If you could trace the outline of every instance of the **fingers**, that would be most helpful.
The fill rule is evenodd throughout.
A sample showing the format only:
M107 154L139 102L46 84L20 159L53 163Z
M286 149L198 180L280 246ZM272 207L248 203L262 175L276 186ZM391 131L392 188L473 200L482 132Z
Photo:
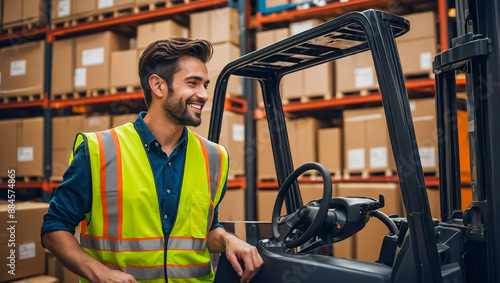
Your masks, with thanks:
M240 277L243 275L243 271L241 266L238 260L238 259L234 253L232 253L226 252L226 256L228 260L231 264L233 268Z
M242 277L241 278L240 282L250 282L250 281L257 273L260 269L263 263L263 261L255 247L250 246L244 250L244 257L243 259L245 263L245 270Z

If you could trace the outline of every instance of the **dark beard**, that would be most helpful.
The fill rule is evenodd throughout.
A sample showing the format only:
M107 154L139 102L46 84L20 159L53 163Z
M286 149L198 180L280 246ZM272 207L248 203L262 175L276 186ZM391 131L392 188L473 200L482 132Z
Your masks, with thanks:
M187 105L191 100L184 101L178 98L177 99L178 95L174 91L174 90L169 87L168 90L168 95L166 100L163 106L166 112L168 113L167 116L171 121L179 125L198 127L201 123L201 114L195 113L195 119L190 115L187 108L189 106Z

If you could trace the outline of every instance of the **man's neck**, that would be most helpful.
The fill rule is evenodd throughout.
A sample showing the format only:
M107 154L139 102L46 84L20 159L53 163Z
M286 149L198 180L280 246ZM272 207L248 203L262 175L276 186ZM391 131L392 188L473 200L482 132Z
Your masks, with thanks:
M156 113L152 111L149 111L144 119L145 124L151 132L156 138L162 146L163 151L169 156L177 145L182 134L184 126L176 124L169 120L164 113Z

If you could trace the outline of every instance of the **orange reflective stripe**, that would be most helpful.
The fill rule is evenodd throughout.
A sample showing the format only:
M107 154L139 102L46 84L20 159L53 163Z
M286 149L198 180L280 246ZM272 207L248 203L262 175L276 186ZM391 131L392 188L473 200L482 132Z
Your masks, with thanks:
M123 191L122 168L122 161L120 145L116 132L113 128L110 131L113 138L115 144L117 163L117 193L118 203L117 201L118 207L118 238L122 237L123 212Z
M108 237L108 214L107 209L106 186L106 166L105 161L104 144L101 132L97 132L96 135L99 146L100 164L100 186L102 206L103 218L103 233L104 237Z
M202 150L205 160L207 172L207 181L209 189L209 192L211 192L210 183L211 185L210 178L211 174L210 173L209 161L209 157L205 144L197 134L193 135L197 138Z
M84 220L80 222L80 233L84 235L86 234L86 230L87 226L86 220Z

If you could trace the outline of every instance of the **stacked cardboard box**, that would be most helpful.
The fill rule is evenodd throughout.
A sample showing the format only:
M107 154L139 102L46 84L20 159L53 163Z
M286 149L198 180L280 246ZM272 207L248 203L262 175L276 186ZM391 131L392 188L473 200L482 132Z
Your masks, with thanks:
M44 63L45 41L36 41L28 43L11 46L0 49L0 60L2 63L0 66L0 73L2 76L0 84L0 97L16 96L21 95L39 95L43 96L44 90Z
M323 165L327 168L329 172L333 174L332 178L333 177L337 179L341 177L342 165L343 158L342 151L342 128L324 128L318 130L318 162Z
M128 9L133 7L135 3L135 0L97 0L97 13L102 14L102 13L115 12L113 11L119 12L123 10Z
M46 5L46 0L4 0L3 7L3 14L2 18L4 27L13 27L28 24L42 24L47 22L47 17L48 13L45 11Z
M63 175L68 167L71 154L73 150L73 146L76 136L80 132L94 132L106 130L111 128L111 116L107 115L101 116L85 117L81 115L66 117L56 117L52 119L53 124L52 151L52 174L51 179L55 181L59 181L63 179Z
M62 283L78 283L79 281L79 276L75 274L69 270L53 255L49 252L47 250L46 255L46 261L47 269L46 267L47 272L46 272L48 276L56 278Z
M109 31L99 33L54 42L54 51L52 77L52 94L62 94L66 93L88 91L108 91L110 87L111 75L111 55L113 51L128 49L129 40L125 38Z
M308 117L310 118L303 118L291 120L287 122L288 137L293 161L294 167L297 168L302 165L309 162L318 162L318 133L319 129L326 126L326 123L316 119Z
M333 84L334 74L333 62L330 62L323 64L287 75L283 79L283 100L289 100L301 98L302 100L306 100L311 97L321 97L325 99L329 99L333 97L334 88ZM324 22L315 18L307 21L297 22L290 24L290 35L294 35L309 29Z
M433 12L427 12L423 13L417 13L405 16L411 23L411 30L406 34L396 39L404 76L410 76L428 74L432 73L432 61L437 52L436 20ZM367 91L378 89L378 83L373 62L371 51L367 51L362 53L337 60L335 68L336 68L335 77L337 97L341 97L344 93L359 92L364 95Z
M396 39L404 75L409 76L425 74L432 74L432 61L437 52L437 46L436 17L433 11L429 12L417 13L404 16L411 24L411 28L408 33Z
M244 150L245 152L244 143L244 115L242 114L225 111L223 115L223 119L221 127L221 131L219 140L219 144L225 147L229 153L230 161L228 180L233 180L235 177L244 175ZM203 109L201 117L202 123L197 128L190 127L191 130L203 137L207 138L209 130L211 110L211 105L207 104Z
M334 245L334 255L340 257L355 258L360 260L373 261L378 259L383 238L389 233L388 229L382 222L375 218L371 218L364 228L352 237ZM389 183L339 183L337 190L338 196L358 196L371 197L377 199L379 198L379 194L383 194L385 199L385 206L379 210L388 215L397 214L400 216L404 215L404 211L400 189L398 185Z
M239 39L239 20L237 10L228 7L219 9L190 14L190 33L192 38L205 39L213 43L214 51L212 58L207 64L209 75L209 79L211 83L208 90L210 98L215 90L215 85L218 77L223 68L230 62L236 59L240 56ZM234 96L241 96L243 91L242 86L242 81L241 77L236 77L232 76L229 80L227 90L227 94Z
M74 0L52 0L51 5L51 19L52 23L57 22L66 21L70 19L74 12ZM87 1L90 2L92 1Z
M0 252L3 256L0 259L0 263L3 267L0 276L0 282L12 281L16 279L34 275L45 273L45 254L40 241L40 229L43 220L43 216L47 211L49 205L45 203L27 202L21 202L17 201L15 204L15 213L11 214L12 209L8 207L11 204L0 204L0 219L6 219L17 221L16 223L9 223L6 221L0 221ZM8 272L8 271L15 268L15 275ZM9 216L14 214L14 219Z
M139 114L127 114L123 115L116 115L112 116L112 120L111 127L113 128L124 124L130 122L134 122L136 119L138 115Z
M219 206L219 214L218 219L221 221L245 221L245 189L227 189L224 197L222 201Z
M44 173L43 169L44 155L44 130L43 117L33 118L7 120L0 121L0 131L6 133L0 144L0 153L2 157L0 177L7 177L7 170L14 169L17 177L42 177Z
M256 121L256 131L257 169L257 178L261 180L276 180L277 176L276 174L275 165L270 136L267 119L261 119Z
M183 37L188 37L189 33L188 29L182 26L171 20L164 21L156 22L140 25L137 28L137 49L142 50L150 44L156 41L156 40L165 39L178 36Z
M372 108L348 110L344 110L344 162L345 178L349 178L353 173L362 173L362 177L367 177L372 173L385 173L385 175L390 175L396 171L396 168L393 155L384 111L382 107ZM410 105L420 157L421 164L424 172L430 174L436 174L438 170L437 151L437 135L435 109L435 103L433 98L428 99L419 99L410 101ZM401 156L408 165L413 166L412 156Z
M92 15L97 9L97 2L94 0L89 1L87 0L72 0L72 17L77 19L83 17Z

